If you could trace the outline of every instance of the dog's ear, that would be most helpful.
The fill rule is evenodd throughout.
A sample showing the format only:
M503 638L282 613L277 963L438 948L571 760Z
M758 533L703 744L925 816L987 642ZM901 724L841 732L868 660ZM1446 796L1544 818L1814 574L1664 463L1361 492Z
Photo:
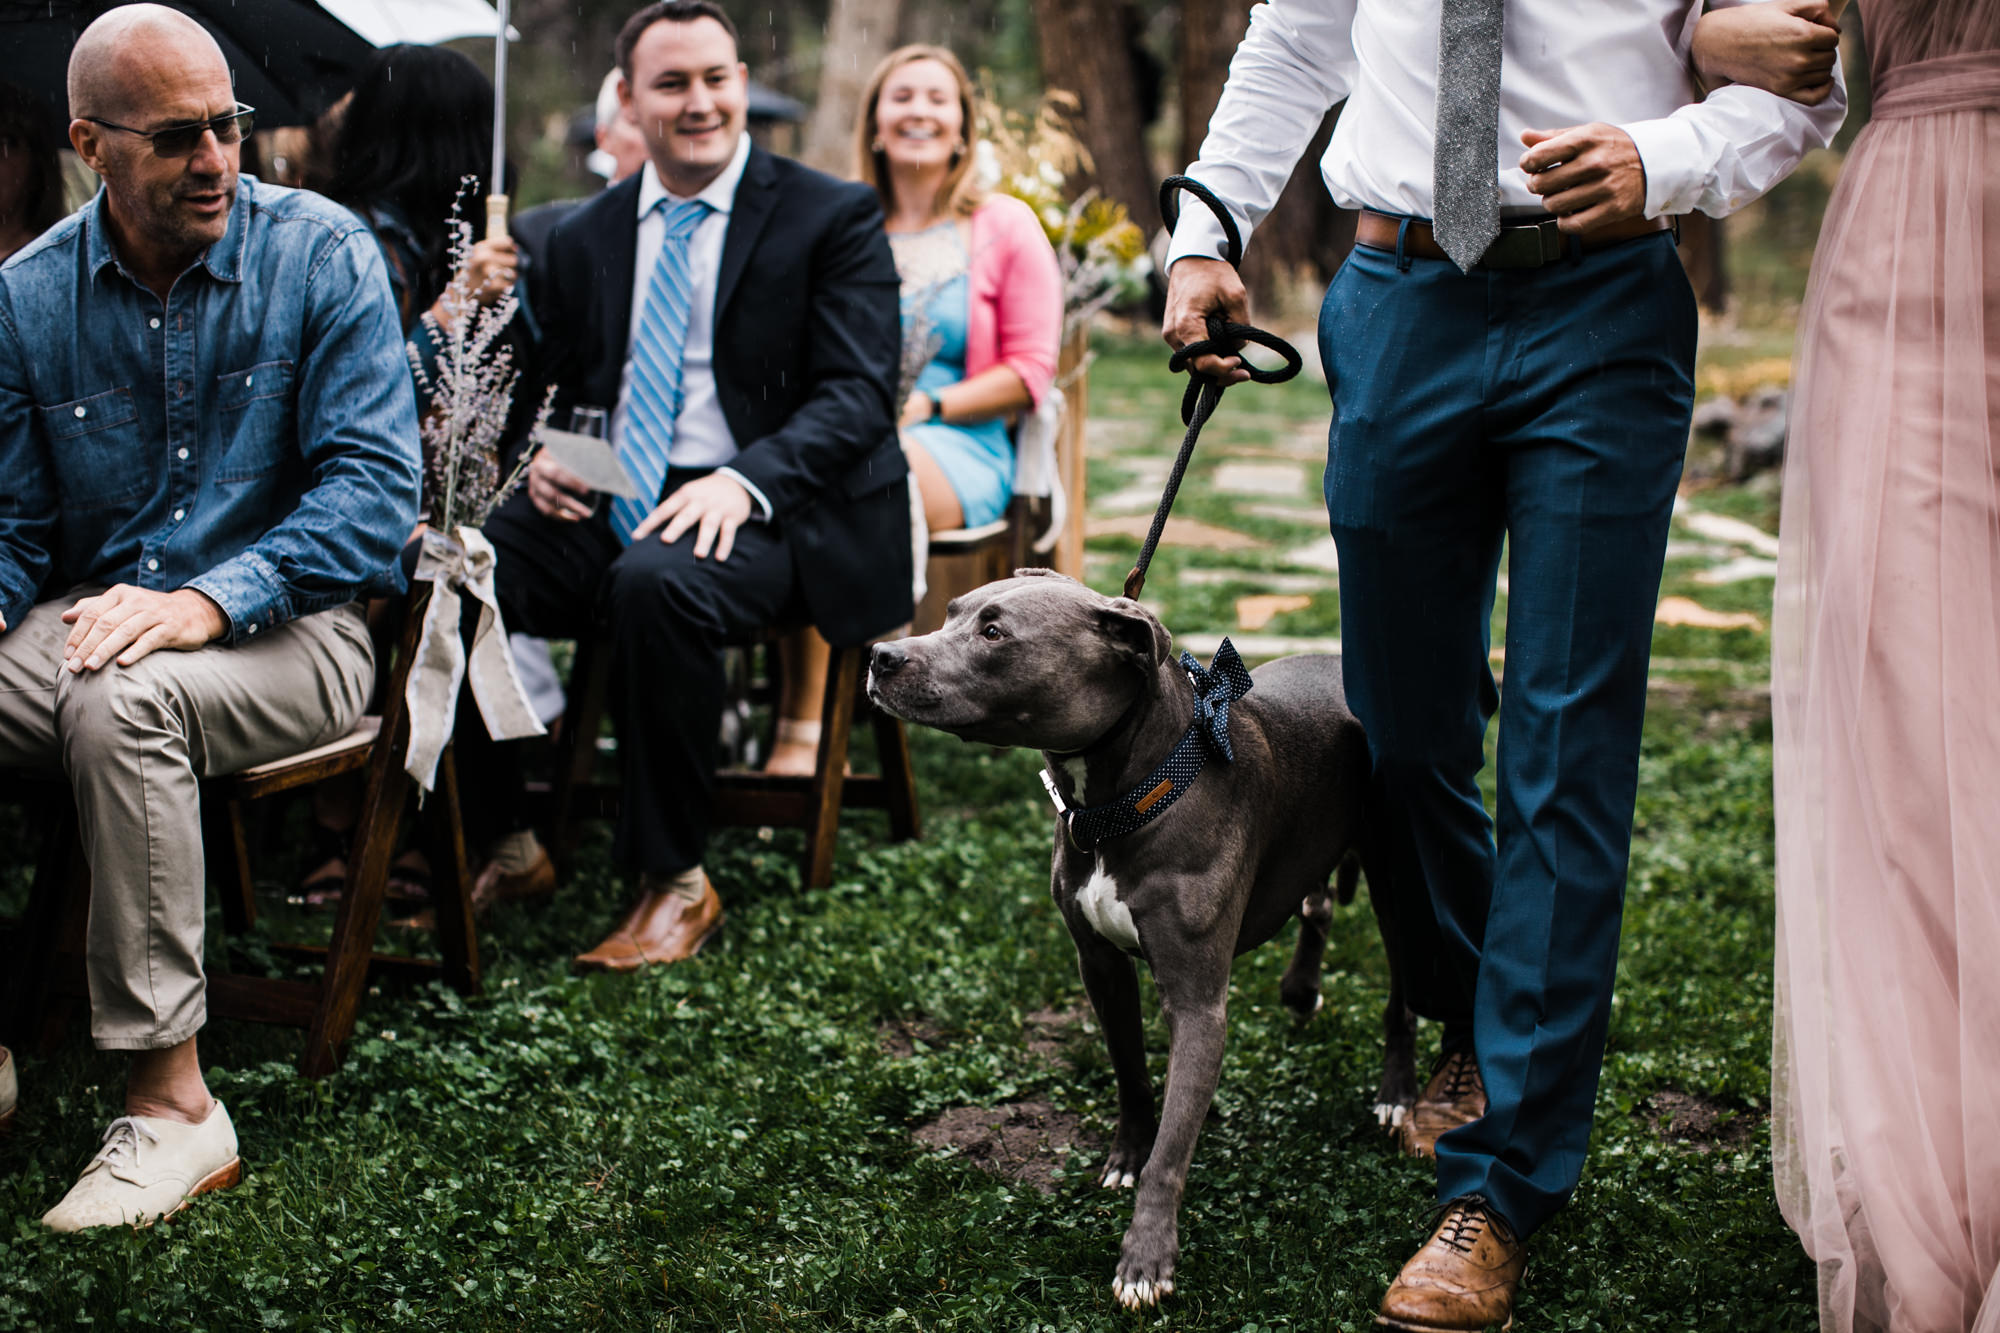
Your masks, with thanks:
M1013 570L1013 577L1045 577L1074 583L1078 581L1051 568L1041 567L1029 567Z
M1097 627L1118 655L1129 660L1144 673L1150 677L1168 657L1171 649L1171 637L1161 622L1139 602L1119 596L1096 608Z

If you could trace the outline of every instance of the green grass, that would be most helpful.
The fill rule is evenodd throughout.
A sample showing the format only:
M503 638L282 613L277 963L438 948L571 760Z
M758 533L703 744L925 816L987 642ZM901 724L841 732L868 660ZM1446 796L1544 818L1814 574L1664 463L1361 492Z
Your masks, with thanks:
M1232 1042L1215 1110L1198 1149L1185 1210L1181 1293L1152 1321L1118 1313L1107 1288L1130 1198L1096 1190L1084 1155L1047 1197L916 1146L909 1130L947 1107L1043 1099L1109 1133L1110 1073L1091 1033L1076 1034L1052 1067L1026 1048L1023 1015L1081 1003L1068 943L1045 892L1048 825L1031 760L918 737L931 836L914 845L850 836L834 888L801 893L784 843L732 835L718 865L734 914L722 948L689 965L633 978L572 978L562 958L603 924L617 896L600 869L548 910L503 916L489 931L490 990L468 1001L443 990L372 1002L345 1070L321 1086L295 1079L292 1036L216 1023L204 1039L214 1081L242 1132L246 1183L152 1232L57 1238L34 1226L115 1111L120 1061L73 1043L53 1060L27 1062L22 1130L0 1153L0 1327L781 1329L1363 1328L1391 1272L1420 1236L1429 1172L1396 1156L1369 1113L1384 969L1365 907L1342 912L1328 959L1327 1010L1296 1032L1275 1000L1282 946L1240 960L1232 993ZM1661 1139L1632 1111L1668 1086L1758 1113L1765 1104L1770 936L1768 742L1762 731L1665 712L1649 724L1620 993L1590 1164L1578 1200L1537 1241L1521 1317L1533 1329L1810 1329L1810 1273L1770 1203L1766 1130L1739 1150L1705 1154ZM900 1061L883 1052L877 1024L918 1016L942 1029L948 1044Z
M216 1022L202 1048L242 1136L246 1181L154 1231L55 1237L37 1227L118 1110L122 1060L90 1051L79 1026L52 1058L24 1060L20 1131L0 1149L0 1329L853 1330L1366 1330L1387 1279L1421 1238L1432 1185L1427 1167L1398 1157L1371 1114L1385 968L1366 906L1340 911L1327 959L1326 1010L1296 1030L1276 1000L1289 936L1237 963L1225 1072L1188 1181L1178 1293L1150 1317L1121 1312L1108 1287L1131 1197L1097 1190L1090 1147L1070 1158L1047 1195L917 1144L911 1131L947 1108L1044 1101L1108 1139L1114 1090L1095 1031L1073 1030L1053 1060L1029 1046L1026 1015L1084 1005L1071 948L1046 892L1050 822L1031 759L914 734L927 837L893 846L879 817L849 817L833 888L800 890L791 835L724 834L711 865L732 913L719 947L687 965L626 978L571 976L567 956L599 935L623 899L600 840L549 907L501 914L483 931L488 990L467 1000L440 989L371 998L346 1067L320 1085L296 1079L297 1034ZM1658 654L1696 664L1665 671L1647 723L1617 1005L1582 1190L1534 1243L1518 1327L1564 1331L1814 1329L1812 1273L1772 1204L1767 1112L1771 936L1770 724L1761 700L1763 633L1661 629ZM1148 594L1177 631L1232 629L1234 604L1317 532L1261 533L1209 481L1226 452L1299 437L1325 418L1318 384L1233 392L1189 481L1185 512L1274 542L1247 553L1162 552ZM1121 484L1132 449L1172 450L1180 437L1156 348L1113 344L1093 371L1092 408L1128 423L1092 469L1097 495ZM1735 1112L1738 1136L1716 1147L1663 1138L1642 1112L1665 1089ZM1768 610L1769 581L1706 588L1679 562L1667 585L1718 609ZM1332 591L1270 632L1337 634ZM906 1059L885 1050L880 1026L907 1019L938 1034ZM1115 584L1137 543L1093 541L1099 586ZM0 880L0 908L23 887L18 855ZM1227 584L1180 583L1178 572L1233 569ZM1164 1075L1164 1030L1149 1031L1156 1076ZM9 846L31 845L19 821L0 826Z

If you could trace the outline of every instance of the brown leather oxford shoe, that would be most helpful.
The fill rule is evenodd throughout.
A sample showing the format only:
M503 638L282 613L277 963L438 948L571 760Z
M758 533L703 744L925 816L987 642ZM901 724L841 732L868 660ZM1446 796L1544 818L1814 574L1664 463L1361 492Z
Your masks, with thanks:
M1430 1239L1404 1267L1387 1292L1376 1322L1379 1327L1418 1333L1482 1333L1490 1328L1511 1329L1514 1294L1526 1264L1526 1246L1481 1197L1473 1196L1451 1202Z
M480 870L473 884L472 901L474 914L483 914L498 904L516 902L545 897L552 893L556 886L555 868L545 850L538 850L535 860L520 872L509 872L503 869L498 860L490 861Z
M712 884L704 874L702 898L691 902L666 891L645 891L621 924L593 949L575 958L578 968L622 972L635 971L646 966L679 962L695 954L713 935L723 922L723 910Z
M1482 1117L1487 1111L1487 1098L1474 1054L1468 1050L1449 1054L1440 1063L1398 1130L1400 1146L1407 1155L1434 1159L1439 1136Z

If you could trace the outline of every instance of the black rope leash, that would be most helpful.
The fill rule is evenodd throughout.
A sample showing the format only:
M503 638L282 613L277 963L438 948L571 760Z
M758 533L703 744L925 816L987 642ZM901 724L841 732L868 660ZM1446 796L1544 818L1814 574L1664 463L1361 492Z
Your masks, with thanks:
M1214 411L1228 385L1203 376L1192 368L1194 360L1207 354L1235 355L1245 343L1258 344L1282 355L1284 366L1268 371L1242 361L1252 383L1273 384L1290 380L1303 368L1299 351L1280 337L1250 325L1231 322L1212 312L1207 318L1208 338L1184 345L1169 358L1169 373L1190 375L1181 406L1181 418L1187 430L1137 562L1125 580L1124 596L1137 600L1143 590L1145 578L1202 429ZM1240 233L1226 207L1210 190L1190 177L1178 174L1161 183L1161 215L1170 234L1179 220L1178 192L1185 191L1204 203L1220 222L1226 241L1226 260L1240 270L1243 248Z

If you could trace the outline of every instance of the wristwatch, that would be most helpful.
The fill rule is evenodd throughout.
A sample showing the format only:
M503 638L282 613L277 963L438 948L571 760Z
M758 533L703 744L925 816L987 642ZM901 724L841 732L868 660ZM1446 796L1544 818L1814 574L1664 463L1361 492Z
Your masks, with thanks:
M931 409L926 422L942 422L944 407L940 396L934 392L926 391L926 396L930 399Z

